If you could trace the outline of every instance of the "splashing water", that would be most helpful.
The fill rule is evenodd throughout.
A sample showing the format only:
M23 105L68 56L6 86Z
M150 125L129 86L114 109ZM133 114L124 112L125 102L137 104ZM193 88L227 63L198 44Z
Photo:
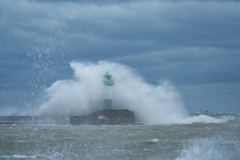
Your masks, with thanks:
M49 99L41 105L38 111L39 115L63 116L76 115L83 115L102 108L102 103L104 96L105 89L102 81L103 76L107 71L112 74L115 84L112 88L113 108L116 109L128 109L134 111L138 121L152 124L161 123L174 123L180 120L186 112L184 108L179 95L169 83L166 82L155 86L148 84L138 75L136 74L134 70L126 66L120 64L107 62L99 62L98 64L78 62L72 62L70 65L74 72L73 79L56 81L50 88L46 89L46 92Z
M37 114L42 116L47 115L54 117L76 115L84 115L94 111L103 109L103 99L105 98L109 91L103 84L103 75L107 72L111 73L115 82L115 85L111 87L113 103L113 109L127 109L132 110L135 114L137 122L142 122L146 124L163 124L176 123L187 124L199 122L204 123L222 123L228 121L225 119L215 118L207 115L187 116L187 112L182 102L179 94L170 83L166 80L157 85L152 85L147 83L131 68L122 64L107 62L99 62L98 64L82 62L72 62L70 65L74 72L73 78L68 80L60 80L53 83L51 87L47 88L45 92L48 98L40 107Z

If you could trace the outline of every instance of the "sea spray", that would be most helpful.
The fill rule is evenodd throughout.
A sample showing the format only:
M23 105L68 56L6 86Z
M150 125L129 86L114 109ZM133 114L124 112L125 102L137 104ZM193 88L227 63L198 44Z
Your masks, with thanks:
M167 83L162 83L158 85L147 84L132 68L121 64L108 62L100 62L96 64L83 62L72 62L70 65L74 72L73 78L68 80L59 80L52 84L52 86L46 89L48 100L41 105L38 112L39 115L63 116L78 115L82 115L87 114L95 110L103 109L102 104L104 97L103 76L107 71L112 74L115 84L112 89L113 105L113 109L128 109L134 111L138 121L144 122L149 124L172 123L179 122L179 120L183 118L184 113L186 113L179 95L171 84Z
M200 115L202 114L194 116L188 117L186 117L178 122L177 123L185 124L196 123L219 123L228 122L226 121L230 120L234 118L230 118L228 119L224 117L220 118L217 118L206 115Z

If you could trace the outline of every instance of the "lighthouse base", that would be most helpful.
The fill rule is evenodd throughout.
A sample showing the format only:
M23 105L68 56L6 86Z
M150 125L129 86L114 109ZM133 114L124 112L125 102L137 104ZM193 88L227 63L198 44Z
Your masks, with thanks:
M130 111L126 109L114 109L110 110L99 110L97 111L84 116L71 116L70 119L70 123L74 125L105 125L103 124L110 125L119 125L134 124L135 122L135 117L134 112Z

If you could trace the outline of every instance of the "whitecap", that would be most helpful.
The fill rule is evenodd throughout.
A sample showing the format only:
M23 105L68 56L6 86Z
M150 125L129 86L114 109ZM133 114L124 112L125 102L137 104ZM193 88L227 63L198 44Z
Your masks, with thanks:
M225 119L219 119L205 115L199 115L197 116L183 118L181 121L177 122L183 124L200 123L222 123L228 121Z
M149 142L154 143L158 143L159 141L159 139L152 139L150 140L149 141Z
M0 156L0 157L8 159L12 158L15 159L34 159L38 157L34 155L29 156L25 155L9 155L11 156L6 155L4 156Z

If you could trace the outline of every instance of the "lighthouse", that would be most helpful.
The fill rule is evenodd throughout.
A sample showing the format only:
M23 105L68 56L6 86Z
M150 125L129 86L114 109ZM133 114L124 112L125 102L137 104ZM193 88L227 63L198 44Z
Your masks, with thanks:
M112 91L111 91L113 84L114 86L114 81L112 79L112 75L111 75L107 72L104 76L103 85L104 83L105 89L105 99L103 101L103 109L108 110L112 109L113 108L112 101Z
M135 117L134 112L124 108L120 109L113 108L112 95L112 89L114 84L114 80L112 80L112 75L110 75L107 71L106 73L103 77L103 86L105 91L103 101L102 108L99 110L93 112L86 115L78 116L71 116L70 119L70 123L76 125L86 124L99 125L105 125L103 124L111 125L115 125L134 124L135 122Z

